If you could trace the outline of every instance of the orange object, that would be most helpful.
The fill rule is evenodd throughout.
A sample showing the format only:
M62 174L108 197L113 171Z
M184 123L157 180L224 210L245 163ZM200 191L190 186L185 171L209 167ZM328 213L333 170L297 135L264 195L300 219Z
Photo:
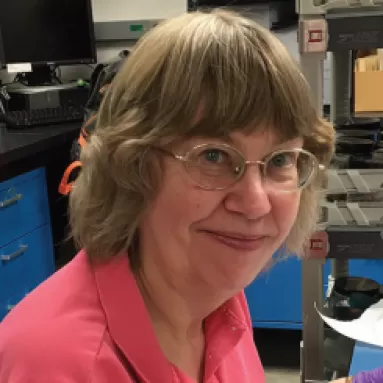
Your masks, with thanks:
M63 195L67 195L71 192L73 182L69 182L70 175L71 175L74 169L81 168L83 164L79 161L73 161L75 162L71 163L65 171L63 176L59 185L59 193Z

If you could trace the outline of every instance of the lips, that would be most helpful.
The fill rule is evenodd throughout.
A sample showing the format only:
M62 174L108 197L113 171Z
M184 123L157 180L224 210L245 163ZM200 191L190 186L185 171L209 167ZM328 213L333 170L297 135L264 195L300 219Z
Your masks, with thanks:
M214 240L235 250L246 251L253 251L259 249L263 244L267 236L249 236L238 233L233 233L218 231L213 231L205 230L204 232L208 235Z

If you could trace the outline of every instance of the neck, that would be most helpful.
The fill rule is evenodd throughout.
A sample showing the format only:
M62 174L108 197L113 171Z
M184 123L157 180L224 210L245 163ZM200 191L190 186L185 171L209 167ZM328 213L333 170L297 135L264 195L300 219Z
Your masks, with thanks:
M181 265L174 264L163 268L152 256L146 256L148 252L142 252L140 269L136 272L136 277L140 291L148 310L154 326L158 326L165 327L168 332L177 340L186 340L185 337L192 338L200 335L203 330L204 320L213 312L232 296L234 295L232 291L225 291L225 289L216 289L203 279L193 272L193 268L189 267L185 264Z
M208 316L226 301L230 297L220 293L214 293L211 287L194 276L190 270L183 272L176 269L171 270L157 266L153 259L142 257L140 270L136 274L137 284L149 313L159 343L168 361L182 370L197 382L201 382L204 372L205 341L204 326L204 320Z
M205 319L226 300L217 294L213 294L209 291L208 286L199 285L190 275L184 275L174 272L164 273L159 270L154 263L143 264L141 269L137 275L137 283L154 325L154 327L165 328L175 341L185 342L197 338L203 334L203 324Z

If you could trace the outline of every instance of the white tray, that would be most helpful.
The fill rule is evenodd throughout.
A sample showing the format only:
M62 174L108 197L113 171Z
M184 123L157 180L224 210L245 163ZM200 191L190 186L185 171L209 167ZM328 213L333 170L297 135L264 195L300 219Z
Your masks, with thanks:
M355 192L364 193L374 192L383 190L383 169L329 169L327 172L327 179L325 187L326 193L330 194Z
M320 205L321 210L320 213L320 218L318 225L322 226L323 225L327 226L331 225L338 226L350 225L357 226L367 226L371 225L376 226L383 226L383 202L362 202L358 203L342 202L333 202L333 203L322 201Z

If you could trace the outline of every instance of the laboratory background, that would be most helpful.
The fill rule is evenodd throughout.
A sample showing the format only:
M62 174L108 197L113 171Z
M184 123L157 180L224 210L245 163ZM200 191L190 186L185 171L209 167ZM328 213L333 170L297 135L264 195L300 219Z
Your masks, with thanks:
M68 0L60 2L51 0L0 0L0 322L26 295L73 258L77 252L68 236L68 194L79 167L75 158L81 149L81 131L83 124L97 107L98 82L113 74L139 38L163 19L204 8L225 7L241 13L272 31L301 63L303 72L309 82L319 112L335 125L337 133L336 150L321 197L320 214L317 230L307 247L307 255L302 259L292 254L281 258L276 254L274 264L260 275L246 290L257 345L266 373L266 383L282 383L330 380L383 366L383 348L340 334L325 323L317 311L340 321L356 320L383 297L383 146L382 135L383 96L383 0L269 0L228 1L224 0Z

